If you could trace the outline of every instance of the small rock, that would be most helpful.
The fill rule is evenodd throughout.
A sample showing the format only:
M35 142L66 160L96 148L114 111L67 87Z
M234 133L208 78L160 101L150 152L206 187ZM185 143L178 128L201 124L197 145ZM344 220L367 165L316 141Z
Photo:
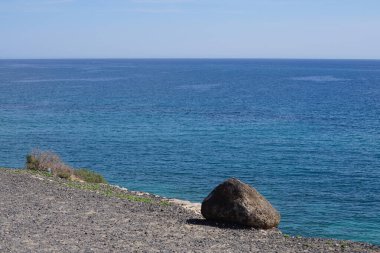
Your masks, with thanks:
M252 187L232 177L216 187L204 200L201 207L201 213L206 219L219 221L230 222L256 228L267 229L277 227L280 221L280 215L264 197Z

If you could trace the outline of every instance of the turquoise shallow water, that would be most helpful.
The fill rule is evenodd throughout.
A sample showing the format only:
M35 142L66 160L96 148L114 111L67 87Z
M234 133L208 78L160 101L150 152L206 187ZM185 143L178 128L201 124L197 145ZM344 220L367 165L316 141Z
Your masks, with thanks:
M165 196L200 201L219 183L229 177L237 177L254 186L269 199L282 215L281 229L286 233L296 235L341 238L380 244L380 61L266 60L13 60L1 60L0 68L0 166L23 167L25 154L35 147L57 151L69 164L78 167L88 167L103 173L110 182L132 189L151 192Z

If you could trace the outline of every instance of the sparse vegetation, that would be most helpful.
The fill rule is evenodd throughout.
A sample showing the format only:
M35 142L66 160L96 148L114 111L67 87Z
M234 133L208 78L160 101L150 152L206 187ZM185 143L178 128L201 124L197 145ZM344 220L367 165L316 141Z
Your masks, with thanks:
M65 185L66 187L84 190L97 192L97 193L107 197L113 197L121 199L124 199L135 202L150 203L157 203L153 198L141 196L132 195L127 192L122 191L112 186L108 185L93 183L85 183L71 182L66 182ZM157 201L159 205L166 206L170 204L166 201Z
M163 200L164 201L160 201L160 205L163 206L167 206L171 205L169 201Z
M33 170L17 169L11 168L13 169L5 168L0 168L1 169L7 170L9 173L16 174L29 174L41 176L46 177L53 177L53 175L51 173L39 171Z
M25 173L43 177L49 177L56 180L67 187L72 188L95 192L104 196L118 198L136 202L157 204L161 206L168 206L171 204L166 200L162 200L147 196L138 196L127 192L110 185L106 181L103 176L88 169L75 169L65 164L58 155L50 151L34 150L26 156L26 161L25 170L20 169L10 170L12 173L19 174L23 174ZM64 181L58 180L58 178L68 180Z
M74 171L74 175L80 179L86 182L91 183L107 183L103 176L97 173L87 169L79 169Z
M69 178L70 180L71 174L71 173L66 171L57 171L56 174L57 177L68 180Z
M342 242L344 243L340 243L342 244L340 245L342 249L343 250L348 247L348 244L346 242Z

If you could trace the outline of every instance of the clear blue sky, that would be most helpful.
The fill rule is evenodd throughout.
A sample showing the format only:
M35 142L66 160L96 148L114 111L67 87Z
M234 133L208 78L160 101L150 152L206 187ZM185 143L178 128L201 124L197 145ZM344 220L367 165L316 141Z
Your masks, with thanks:
M380 0L0 0L0 58L190 58L345 58L380 59Z

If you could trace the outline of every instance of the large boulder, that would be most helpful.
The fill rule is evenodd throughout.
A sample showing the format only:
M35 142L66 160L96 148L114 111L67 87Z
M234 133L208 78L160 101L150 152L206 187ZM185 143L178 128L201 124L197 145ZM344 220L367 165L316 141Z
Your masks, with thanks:
M204 200L201 207L201 212L204 217L209 220L219 221L240 224L246 226L263 229L271 229L269 228L277 227L280 221L280 215L277 211L260 193L250 186L232 177L216 187Z

